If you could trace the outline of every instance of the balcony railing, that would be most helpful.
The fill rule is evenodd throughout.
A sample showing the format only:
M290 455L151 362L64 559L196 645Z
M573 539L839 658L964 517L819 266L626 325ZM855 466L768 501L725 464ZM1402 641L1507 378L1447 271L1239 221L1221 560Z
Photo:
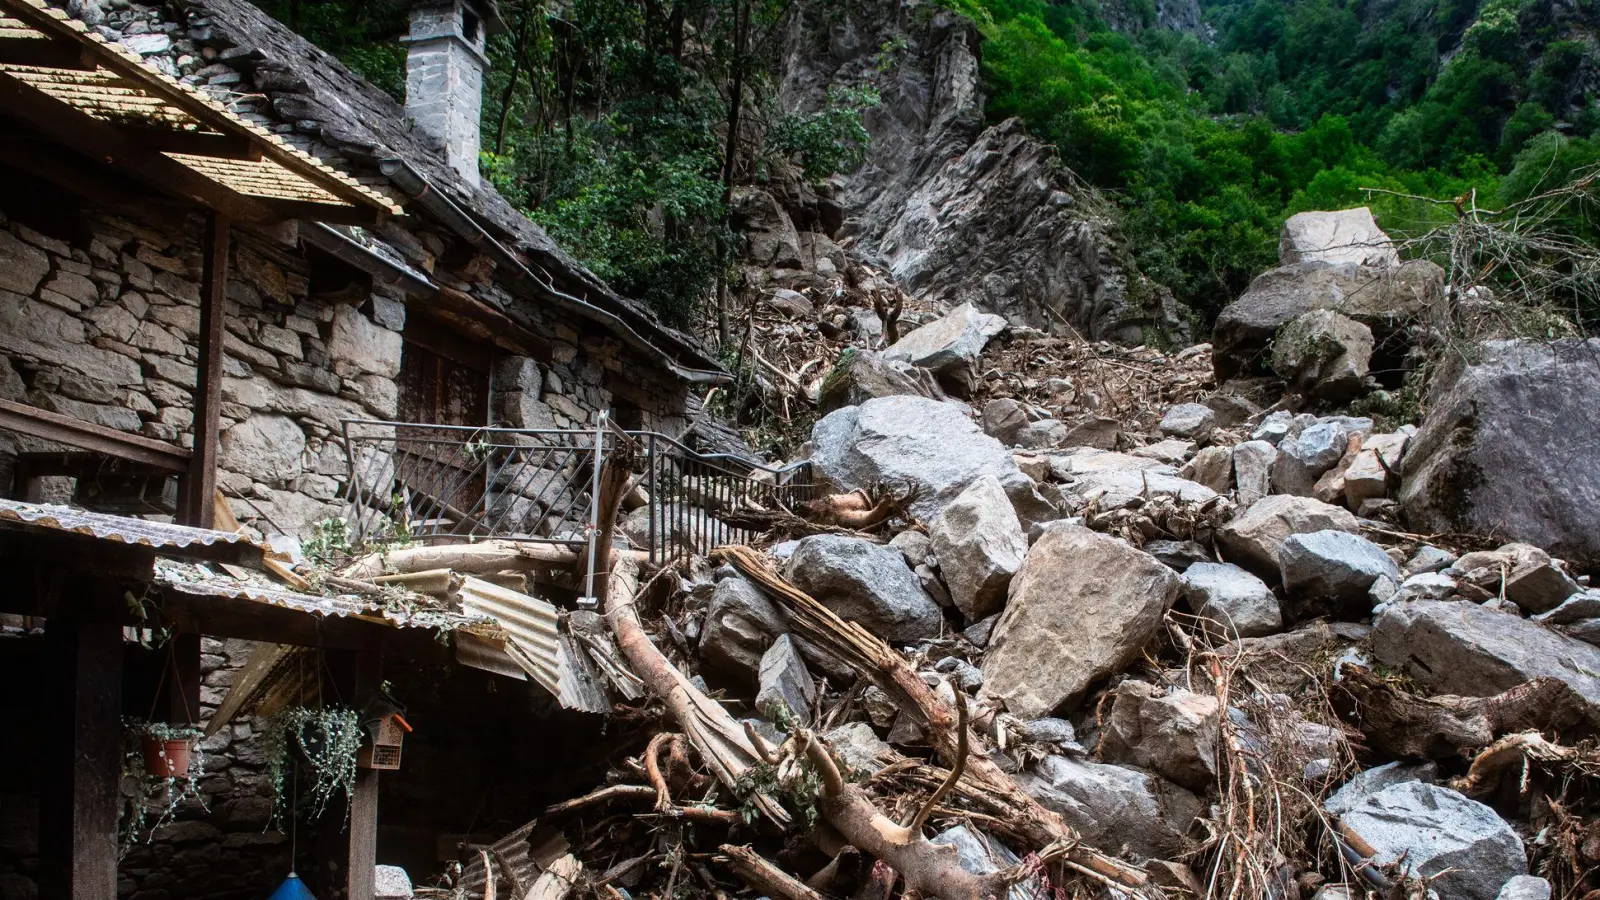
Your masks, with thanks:
M606 425L584 430L546 430L438 425L349 419L342 424L349 469L345 515L357 546L388 540L444 542L495 538L582 546L588 543L595 524L594 484L597 468L622 441L631 441L634 478L624 503L620 525L629 542L658 564L691 552L702 553L719 544L747 542L755 534L724 522L718 514L741 508L790 507L815 495L808 464L799 464L779 469L753 465L734 456L698 453L662 433L618 431Z

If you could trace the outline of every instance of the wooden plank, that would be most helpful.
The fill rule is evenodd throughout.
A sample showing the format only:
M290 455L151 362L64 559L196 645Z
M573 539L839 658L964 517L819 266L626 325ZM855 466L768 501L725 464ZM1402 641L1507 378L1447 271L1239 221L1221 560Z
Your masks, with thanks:
M203 256L198 354L198 380L195 392L194 447L184 485L182 523L210 529L215 521L215 499L219 443L226 287L229 276L229 221L224 217L213 212L207 219Z
M45 724L51 749L46 755L40 812L41 896L77 900L114 900L117 896L117 845L118 785L121 762L121 685L123 654L121 625L112 619L70 615L52 616L47 623L45 642L48 673L40 686L53 691L55 716ZM113 586L101 585L94 591L115 591Z
M350 799L346 900L374 900L377 857L379 771L370 769L358 769L354 793ZM382 679L382 654L375 649L357 653L355 668L355 697L358 704L379 687Z
M150 466L166 471L184 473L189 469L190 451L148 438L131 434L15 402L0 400L0 428Z
M178 162L140 144L115 125L92 117L66 103L56 99L8 73L0 72L0 109L43 134L73 149L127 172L151 186L223 213L241 221L258 222L273 221L277 216L254 200L200 174Z
M93 71L98 67L87 48L81 44L73 41L42 38L10 37L0 39L0 65L37 67L83 71Z

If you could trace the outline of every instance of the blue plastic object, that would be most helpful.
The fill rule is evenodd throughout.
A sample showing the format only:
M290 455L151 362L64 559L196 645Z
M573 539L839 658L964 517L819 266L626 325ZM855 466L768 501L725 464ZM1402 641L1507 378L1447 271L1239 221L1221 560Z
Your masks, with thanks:
M291 872L270 896L268 900L317 900L295 873Z

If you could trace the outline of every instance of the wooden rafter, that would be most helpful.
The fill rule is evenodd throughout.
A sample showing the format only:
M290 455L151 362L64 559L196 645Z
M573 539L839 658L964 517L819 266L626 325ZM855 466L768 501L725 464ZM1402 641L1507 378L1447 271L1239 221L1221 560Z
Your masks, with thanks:
M52 39L9 37L0 37L0 65L41 67L70 70L94 70L97 66L90 51L83 45L75 41Z

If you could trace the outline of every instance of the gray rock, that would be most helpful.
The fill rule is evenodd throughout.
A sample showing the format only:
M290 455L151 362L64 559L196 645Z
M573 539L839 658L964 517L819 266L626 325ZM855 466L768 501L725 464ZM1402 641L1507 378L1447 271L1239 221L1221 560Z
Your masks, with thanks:
M1092 414L1087 414L1068 422L1066 431L1063 435L1059 446L1072 447L1089 447L1109 450L1116 447L1122 435L1121 426L1116 420Z
M1236 445L1231 452L1237 502L1246 507L1271 493L1271 477L1278 455L1278 450L1274 444L1264 440L1252 440Z
M963 636L976 647L980 649L986 648L992 636L994 626L998 623L1000 616L998 612L971 625L962 632Z
M813 463L819 474L842 489L868 488L885 483L917 483L923 489L911 505L911 512L924 521L930 521L972 481L986 474L995 475L1005 486L1022 477L1008 449L982 432L956 405L920 398L897 396L872 399L857 407L847 407L826 415L813 426Z
M1289 412L1280 410L1266 415L1251 433L1251 440L1265 442L1275 447L1292 432L1297 434L1300 429L1294 427L1295 416Z
M1492 809L1447 788L1415 782L1391 786L1362 800L1342 817L1343 824L1375 850L1378 863L1403 862L1403 867L1413 874L1430 878L1430 884L1441 896L1471 900L1494 900L1509 879L1526 873L1527 861L1522 843L1511 828Z
M1550 900L1552 893L1552 886L1549 881L1541 877L1529 875L1517 875L1506 882L1495 900Z
M1209 563L1213 559L1205 547L1194 541L1153 540L1145 543L1142 549L1178 573L1186 572L1190 567L1198 563Z
M1483 344L1474 363L1439 373L1429 399L1428 412L1406 458L1400 500L1410 530L1435 532L1458 531L1505 537L1534 544L1585 569L1600 566L1600 417L1593 416L1593 400L1600 392L1600 339L1553 341L1493 341ZM1530 503L1529 485L1551 485Z
M909 529L897 535L889 541L889 545L900 550L908 565L914 567L924 565L932 561L932 541L926 533Z
M1404 566L1405 575L1415 575L1440 571L1454 564L1457 559L1456 555L1431 545L1422 545Z
M1322 309L1304 313L1282 327L1272 341L1272 369L1291 386L1314 397L1329 400L1345 400L1363 393L1374 346L1372 331L1367 326L1331 310Z
M1014 445L1019 432L1029 424L1029 419L1025 410L1017 400L1009 398L1000 398L987 402L982 411L982 423L983 431L1006 445Z
M1164 463L1176 466L1189 459L1196 449L1195 442L1171 438L1131 450L1130 455L1154 459Z
M766 650L778 636L789 632L788 615L743 577L730 577L716 582L703 624L697 652L706 663L729 674L741 676L753 685L757 683L761 661ZM795 643L810 663L831 675L847 673L849 668L802 639L795 639Z
M1156 776L1132 769L1053 755L1041 760L1034 770L1019 776L1019 785L1043 805L1061 815L1089 845L1114 853L1125 847L1145 857L1175 858L1192 846L1187 834L1202 806L1193 794Z
M1230 638L1263 636L1281 631L1283 623L1279 601L1270 588L1256 576L1232 564L1201 562L1188 567L1183 576L1184 592L1190 608L1196 615L1215 622L1220 633Z
M405 900L414 896L413 885L406 870L398 866L388 865L378 865L375 867L374 894L375 900Z
M1182 586L1178 576L1155 559L1117 539L1078 526L1066 525L1047 530L1033 545L1012 584L1009 601L993 633L983 665L986 680L983 695L1004 700L1010 712L1028 719L1048 714L1062 704L1077 700L1091 684L1134 660L1161 627L1162 618Z
M818 409L825 414L844 407L857 406L873 398L892 396L915 396L932 399L942 399L944 395L927 371L901 361L891 360L871 351L852 348L845 351L818 389Z
M1287 437L1278 444L1278 456L1272 472L1272 488L1277 493L1312 497L1317 480L1340 461L1349 446L1349 431L1342 424L1335 422L1321 422L1303 430L1300 434Z
M948 675L957 688L969 692L977 689L983 684L984 678L981 670L964 660L952 656L940 660L935 667L935 671Z
M937 636L944 621L937 604L922 586L898 549L861 539L835 535L818 535L802 539L785 566L789 581L847 619L857 621L877 635L893 642L914 641Z
M1011 442L1018 447L1033 450L1045 450L1062 446L1066 443L1071 430L1070 426L1058 420L1049 418L1029 423L1018 429Z
M1220 707L1215 698L1181 690L1168 693L1150 684L1130 679L1122 682L1112 691L1110 713L1103 718L1098 754L1107 761L1132 765L1151 770L1190 790L1204 792L1216 783L1219 740Z
M870 725L864 722L855 722L827 731L823 736L835 754L851 768L872 774L883 769L885 764L879 761L881 757L893 753L889 745L879 738Z
M1398 485L1398 475L1402 468L1404 453L1410 441L1410 434L1398 433L1383 435L1372 435L1363 440L1361 449L1343 472L1345 504L1352 509L1359 509L1365 501L1385 498L1391 487Z
M393 378L399 374L402 345L401 335L370 320L352 305L337 304L327 346L327 353L332 358L335 372L342 377L364 374Z
M1407 578L1398 585L1392 599L1400 601L1415 600L1445 600L1456 592L1457 585L1455 579L1443 573L1434 572L1415 575Z
M223 469L245 475L256 481L277 485L299 476L304 468L303 459L307 444L305 432L292 420L285 416L269 414L255 414L222 432L220 436L220 464Z
M1600 649L1557 633L1538 622L1496 612L1465 601L1418 601L1388 604L1374 623L1373 652L1378 661L1405 671L1421 686L1434 692L1472 696L1492 696L1535 677L1546 676L1564 681L1591 703L1600 703Z
M1555 609L1533 616L1535 620L1551 625L1566 625L1594 617L1600 617L1600 591L1591 589L1570 597Z
M1374 266L1398 266L1400 259L1392 241L1377 225L1369 208L1360 207L1335 211L1308 211L1295 214L1286 220L1280 232L1279 251L1280 265L1291 265L1304 262L1341 263Z
M1323 802L1323 809L1331 815L1342 816L1372 795L1394 785L1415 782L1435 783L1438 778L1437 763L1431 762L1412 764L1397 761L1364 770L1358 773Z
M781 634L762 656L759 669L759 685L755 708L779 723L809 724L816 697L815 687L796 646L789 634Z
M1003 317L981 312L970 303L964 303L942 318L914 330L884 351L885 359L902 361L939 373L970 366L976 362L989 340L1006 328L1006 321Z
M735 189L731 198L731 214L735 225L746 240L745 257L753 263L766 267L797 269L804 268L797 230L779 202L770 192L756 187L740 187Z
M1569 597L1579 592L1579 587L1562 571L1550 562L1530 562L1515 566L1506 577L1504 586L1506 597L1531 614L1543 613L1557 608Z
M1212 333L1213 361L1219 383L1237 375L1262 371L1270 343L1280 327L1315 309L1332 309L1371 328L1378 343L1397 332L1402 322L1423 312L1443 297L1444 271L1429 261L1410 261L1397 266L1372 267L1349 264L1297 263L1270 270L1257 277L1243 296L1220 312Z
M1076 745L1076 731L1068 720L1051 717L1044 717L1024 722L1023 739L1033 742L1063 745Z
M1152 470L1102 470L1081 475L1065 486L1066 490L1085 503L1095 502L1101 510L1119 509L1155 497L1170 497L1191 504L1203 504L1216 498L1218 494L1205 486L1174 475L1165 474Z
M0 289L23 295L33 294L50 270L50 260L45 252L21 240L8 230L0 229Z
M1235 560L1263 571L1280 572L1279 556L1285 539L1294 534L1304 534L1331 529L1355 533L1359 531L1359 524L1353 515L1346 510L1306 497L1273 495L1251 504L1218 531L1218 539L1223 549Z
M1382 548L1361 536L1341 530L1331 529L1288 536L1281 546L1279 561L1285 587L1289 592L1310 600L1325 600L1340 604L1366 601L1369 589L1378 578L1385 577L1398 584L1400 578L1398 568Z
M958 825L930 838L930 843L949 845L956 849L959 864L965 871L978 875L986 875L1020 863L1020 859L1008 847L984 833L973 830L964 825ZM1007 900L1027 900L1048 895L1049 888L1040 875L1033 875L1008 889Z
M1226 494L1233 490L1233 450L1222 446L1211 446L1200 450L1180 471L1181 476L1205 487L1218 494Z
M1199 403L1185 403L1174 406L1167 411L1158 427L1163 434L1188 440L1202 441L1209 436L1216 426L1216 414L1211 408Z

